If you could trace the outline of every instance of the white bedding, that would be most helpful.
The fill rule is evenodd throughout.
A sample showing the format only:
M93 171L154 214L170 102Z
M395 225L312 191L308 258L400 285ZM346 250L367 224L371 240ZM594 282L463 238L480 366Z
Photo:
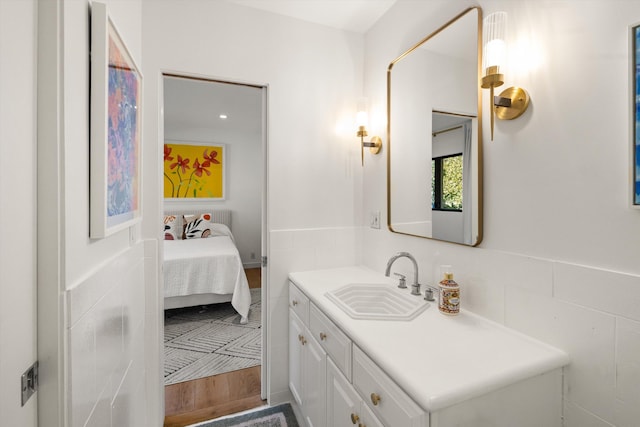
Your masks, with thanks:
M217 235L212 237L182 240L164 240L164 298L197 294L232 294L231 302L236 311L241 315L241 323L246 323L251 299L248 283L238 251L230 235Z

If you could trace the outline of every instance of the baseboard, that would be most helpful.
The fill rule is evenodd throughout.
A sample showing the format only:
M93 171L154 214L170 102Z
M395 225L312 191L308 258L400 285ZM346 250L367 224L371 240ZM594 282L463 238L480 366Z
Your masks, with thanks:
M254 268L259 268L261 267L261 263L258 261L254 262L246 263L243 263L243 268L247 269Z
M294 411L297 410L297 406L295 400L293 396L289 390L285 390L280 392L272 393L267 398L269 406L275 406L284 403L291 403L292 407L294 407ZM295 414L298 415L298 413Z

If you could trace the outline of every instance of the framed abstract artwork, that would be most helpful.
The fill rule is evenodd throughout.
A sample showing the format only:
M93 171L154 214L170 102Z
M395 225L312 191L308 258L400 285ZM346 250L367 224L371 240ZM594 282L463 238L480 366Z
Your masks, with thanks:
M141 120L142 75L133 58L110 18L105 4L94 1L91 8L91 83L90 152L90 238L102 238L133 225L141 219Z
M631 146L631 190L632 206L636 208L640 208L640 24L631 27L631 47L630 51L631 75L631 132L632 137Z
M171 142L167 141L164 145L164 199L183 200L225 200L225 162L226 144L205 144L190 142Z

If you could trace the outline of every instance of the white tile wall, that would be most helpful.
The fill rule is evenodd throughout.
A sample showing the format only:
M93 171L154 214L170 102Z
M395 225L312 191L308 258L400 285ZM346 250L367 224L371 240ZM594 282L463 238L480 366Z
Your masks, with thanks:
M143 243L138 243L106 263L97 271L67 292L68 316L66 328L68 333L70 398L68 409L72 427L95 426L127 426L144 425L145 411L143 387L145 376L144 349L144 256Z
M640 333L640 323L636 321L640 315L640 276L571 264L485 250L477 250L476 259L459 280L463 283L465 308L476 311L496 320L504 313L504 324L567 351L573 361L565 370L564 393L565 427L640 426ZM493 307L486 303L487 295L495 295L502 285L504 294Z
M269 284L267 288L269 303L269 348L271 360L268 366L270 382L269 396L288 396L288 274L291 272L356 265L356 247L358 229L354 228L324 228L317 229L283 230L271 231L269 235L270 256L269 265Z
M547 297L543 297L514 287L507 290L506 305L506 325L567 351L571 358L571 364L565 370L565 398L590 410L604 419L611 419L613 414L614 371L615 351L614 347L615 329L615 318L603 313Z
M633 275L593 268L556 262L554 266L554 296L563 300L609 313L640 321L640 276Z
M564 427L614 427L613 425L592 414L580 407L568 401L565 401L564 410Z
M616 323L616 366L615 373L616 377L615 386L616 387L615 394L616 399L614 408L615 414L614 420L618 426L630 426L640 424L640 322L629 320L624 318L618 317Z

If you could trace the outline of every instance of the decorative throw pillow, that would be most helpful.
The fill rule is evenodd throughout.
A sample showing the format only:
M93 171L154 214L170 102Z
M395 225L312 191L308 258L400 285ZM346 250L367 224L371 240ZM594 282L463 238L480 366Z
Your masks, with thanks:
M164 224L164 240L177 240L181 238L181 234L178 230L178 220L177 216L173 215L166 215L163 220Z
M211 221L212 215L209 213L198 215L183 215L183 239L205 238L210 236L211 232Z

